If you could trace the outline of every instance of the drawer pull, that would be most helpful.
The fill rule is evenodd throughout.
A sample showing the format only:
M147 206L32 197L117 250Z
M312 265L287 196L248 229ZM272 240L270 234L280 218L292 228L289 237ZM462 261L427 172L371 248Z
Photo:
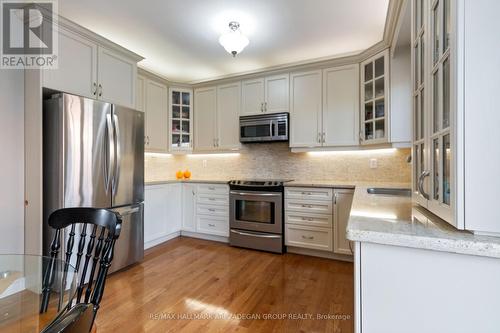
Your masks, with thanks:
M211 227L215 227L215 224L210 224L209 222L208 226Z
M303 217L302 216L302 220L305 221L313 221L314 219L313 218Z
M314 236L308 236L302 235L302 237L303 239L312 240L314 239Z
M312 205L308 204L302 204L301 207L306 208L312 208Z
M217 199L213 198L208 198L209 201L214 201Z
M215 212L216 210L212 208L207 209L211 212Z
M301 192L302 195L312 195L312 193L310 192Z
M208 187L208 189L213 191L214 189L215 191L215 187Z

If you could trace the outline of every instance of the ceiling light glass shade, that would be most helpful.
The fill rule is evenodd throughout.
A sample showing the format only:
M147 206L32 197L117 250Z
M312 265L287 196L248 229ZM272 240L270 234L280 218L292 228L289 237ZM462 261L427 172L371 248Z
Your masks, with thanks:
M219 43L224 47L226 51L234 56L242 51L249 43L249 39L245 36L238 30L232 28L229 32L219 37Z

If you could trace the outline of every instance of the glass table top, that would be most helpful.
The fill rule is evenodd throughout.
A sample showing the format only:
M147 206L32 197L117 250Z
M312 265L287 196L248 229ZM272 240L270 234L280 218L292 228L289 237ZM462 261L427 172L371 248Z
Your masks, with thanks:
M40 332L67 307L71 305L76 292L78 274L72 266L63 261L56 259L53 264L53 280L50 286L50 291L46 293L48 297L48 305L46 311L41 312L44 286L48 285L44 279L50 269L51 257L28 255L0 255L0 332L17 333Z

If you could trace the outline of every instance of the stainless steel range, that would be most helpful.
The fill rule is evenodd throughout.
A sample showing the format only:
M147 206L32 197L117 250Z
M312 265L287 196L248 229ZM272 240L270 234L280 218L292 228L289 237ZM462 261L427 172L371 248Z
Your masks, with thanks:
M229 182L230 190L230 245L279 253L283 253L284 245L283 229L284 219L283 209L284 207L284 183L287 181L271 180L234 180Z

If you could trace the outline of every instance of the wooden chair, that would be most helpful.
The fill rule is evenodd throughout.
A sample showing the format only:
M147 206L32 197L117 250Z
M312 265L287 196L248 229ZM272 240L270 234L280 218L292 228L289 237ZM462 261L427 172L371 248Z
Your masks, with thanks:
M48 224L56 230L51 246L51 260L44 276L41 305L40 312L45 312L48 307L52 286L54 282L56 273L56 263L61 245L61 235L65 228L70 227L65 252L65 266L63 275L67 273L73 253L77 224L81 227L76 253L75 269L80 273L79 281L76 292L76 305L72 307L73 301L68 306L42 333L63 332L91 332L96 314L103 296L107 274L113 259L114 246L120 234L122 220L120 215L110 210L91 208L65 208L53 212L49 217ZM85 279L90 265L91 265L89 278Z

